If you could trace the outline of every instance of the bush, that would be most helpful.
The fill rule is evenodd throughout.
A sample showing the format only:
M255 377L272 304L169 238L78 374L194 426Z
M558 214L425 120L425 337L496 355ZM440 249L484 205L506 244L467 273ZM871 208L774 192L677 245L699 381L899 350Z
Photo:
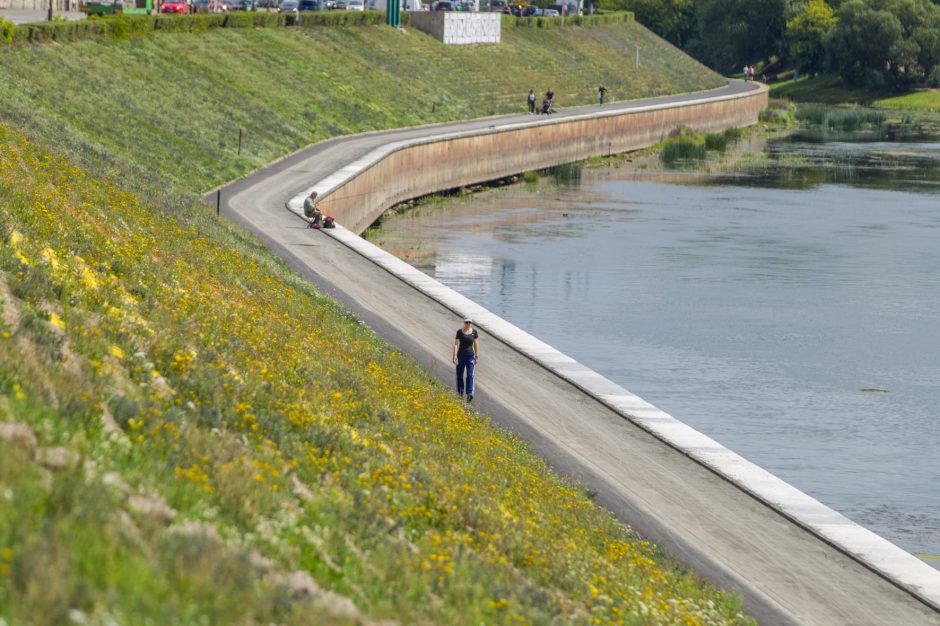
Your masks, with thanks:
M152 16L152 27L154 31L169 32L192 32L193 20L189 18L195 17L175 14L160 14Z
M712 134L714 133L708 133L704 139L704 146L706 151L711 151L724 152L726 149L728 141L727 137L722 133Z
M184 19L189 22L190 28L189 32L196 33L206 32L213 28L220 28L224 26L225 20L225 15L218 13L211 13L207 14L198 14L190 16L185 16Z
M740 140L743 135L743 130L738 127L732 127L724 130L723 133L724 136L727 141L732 143Z
M286 24L286 14L263 12L255 12L251 14L253 18L255 27L266 28L281 27Z
M105 29L104 24L98 20L79 20L75 21L70 21L54 22L52 25L52 36L54 41L59 42L66 42L100 38Z
M35 23L20 25L16 31L24 30L26 37L26 42L31 44L38 43L44 43L53 41L53 35L56 24L52 22L44 22L40 23Z
M314 12L304 12L299 15L298 24L303 28L309 28L315 26L375 25L383 24L385 20L385 14L378 11L318 11Z
M11 45L13 41L13 37L15 29L14 23L0 17L0 45Z
M790 124L794 122L796 118L796 107L786 100L771 100L768 105L768 108L761 112L758 119L762 122L778 124Z
M154 30L154 19L150 16L133 16L117 15L106 18L102 21L105 25L107 35L113 39L125 40L143 37L148 35Z
M694 160L704 160L706 155L706 148L704 142L700 142L691 136L680 136L676 138L668 140L663 148L661 155L661 160L667 164L673 164L679 161Z
M305 14L300 19L296 15L261 12L245 12L180 15L171 14L92 16L85 20L69 21L41 22L17 26L0 18L0 45L19 45L107 38L125 40L143 37L155 32L202 33L215 28L275 28L296 25L299 21L301 25L320 26L378 24L384 23L384 14L377 12L349 12Z
M830 108L818 107L801 107L795 114L796 119L811 124L818 125L831 130L852 131L864 127L880 126L885 120L885 114L876 110L857 108Z
M248 12L234 12L225 14L224 28L253 28L255 25L254 18L252 14Z
M634 21L634 14L630 12L619 12L613 13L586 16L580 15L565 16L564 21L565 26L572 26L593 27L602 25ZM562 22L561 17L517 17L503 14L502 27L507 28L561 28Z

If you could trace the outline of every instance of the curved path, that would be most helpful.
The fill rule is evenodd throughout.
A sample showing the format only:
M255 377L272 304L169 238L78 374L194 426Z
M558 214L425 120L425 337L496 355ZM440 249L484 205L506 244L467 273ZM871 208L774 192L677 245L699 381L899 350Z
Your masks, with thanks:
M260 236L268 247L327 294L340 300L385 340L411 355L448 385L452 384L451 338L463 311L473 311L483 324L476 404L499 424L524 436L558 471L576 477L596 495L596 501L683 562L721 586L742 591L747 611L766 624L860 624L940 625L940 574L925 565L919 570L912 557L889 545L880 553L898 557L900 571L913 566L914 582L878 573L894 566L848 550L831 537L858 529L836 514L809 520L820 510L808 496L806 514L781 512L695 458L696 453L654 435L642 419L624 418L631 408L614 406L601 395L585 393L577 374L587 370L544 345L540 364L503 331L509 325L466 300L466 306L454 306L462 299L438 284L418 289L408 273L350 232L338 229L334 236L307 229L304 221L284 208L290 199L387 142L509 123L537 122L534 117L517 115L343 137L316 144L223 188L223 212ZM682 101L703 93L605 105L605 109ZM729 87L712 91L717 96L749 87L734 82ZM608 382L610 398L626 398L624 390ZM563 111L559 116L583 114L597 107L584 107ZM648 406L638 399L633 409L641 412ZM828 538L817 530L829 526Z

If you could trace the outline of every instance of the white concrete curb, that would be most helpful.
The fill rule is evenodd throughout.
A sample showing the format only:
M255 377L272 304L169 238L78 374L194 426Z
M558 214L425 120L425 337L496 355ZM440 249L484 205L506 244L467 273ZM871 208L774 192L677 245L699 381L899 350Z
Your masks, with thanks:
M849 519L649 403L390 254L337 224L336 229L325 231L338 240L460 316L471 315L476 325L572 384L680 452L703 465L828 543L940 611L940 572L907 552ZM556 123L590 116L580 115L551 120L493 126L486 129L436 135L419 139L391 142L318 182L288 202L287 208L302 217L302 202L314 189L322 196L339 187L351 178L392 152L405 146L541 123ZM618 114L623 111L609 111L599 115ZM653 109L662 104L630 110Z

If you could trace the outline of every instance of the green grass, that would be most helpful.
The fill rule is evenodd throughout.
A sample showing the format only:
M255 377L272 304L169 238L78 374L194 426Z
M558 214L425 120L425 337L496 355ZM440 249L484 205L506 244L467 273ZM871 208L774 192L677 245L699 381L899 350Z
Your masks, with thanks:
M833 105L844 104L852 104L868 106L881 95L863 89L849 88L839 76L826 76L810 77L773 83L770 87L771 97L784 98L798 102L808 102Z
M125 178L132 187L155 194L170 190L206 191L312 142L343 134L524 110L527 90L554 87L560 107L595 102L597 84L607 84L611 97L620 99L713 87L721 80L633 22L590 28L571 27L564 29L506 28L500 46L446 46L416 31L399 32L383 27L295 29L216 30L197 35L169 33L133 41L79 42L66 46L49 45L0 50L0 118L45 141L103 175ZM623 60L631 57L636 44L642 47L645 59L638 70ZM239 128L243 134L241 154L237 154Z
M770 85L771 97L785 98L798 102L838 105L854 105L892 110L914 109L931 111L940 109L940 91L927 89L901 95L891 92L874 92L864 89L847 87L839 76L820 76L816 77L784 81Z
M116 623L193 624L359 624L362 617L410 623L745 623L738 597L711 589L595 506L583 490L553 474L526 446L454 400L452 393L292 272L255 240L193 201L203 191L315 139L341 133L521 109L528 89L553 85L564 102L593 101L596 84L618 85L621 97L712 86L715 80L634 24L585 29L510 29L501 47L445 48L427 37L380 28L259 29L0 50L0 56L0 224L0 473L0 620L9 624ZM650 67L625 72L622 56L642 40ZM245 130L242 155L236 154L237 129Z
M915 109L917 110L936 111L940 110L940 91L936 90L923 90L899 96L878 99L874 101L873 106L877 108L895 110Z

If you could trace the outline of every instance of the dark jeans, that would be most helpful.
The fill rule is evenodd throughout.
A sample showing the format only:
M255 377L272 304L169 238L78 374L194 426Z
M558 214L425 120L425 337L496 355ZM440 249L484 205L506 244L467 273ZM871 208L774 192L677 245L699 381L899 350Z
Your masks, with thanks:
M472 395L474 392L474 379L475 355L471 354L467 355L459 354L456 369L456 385L458 394L462 395L465 393Z

